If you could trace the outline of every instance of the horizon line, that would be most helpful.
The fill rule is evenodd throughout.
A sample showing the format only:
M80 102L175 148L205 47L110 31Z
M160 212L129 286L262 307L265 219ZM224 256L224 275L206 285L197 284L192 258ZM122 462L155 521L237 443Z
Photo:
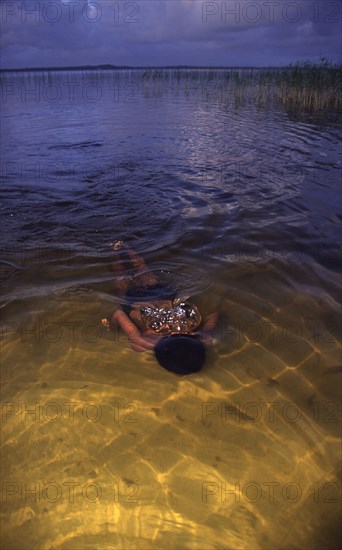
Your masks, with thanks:
M308 63L304 61L302 62L296 62L283 65L267 65L263 66L243 65L234 65L229 66L221 65L145 65L141 66L127 65L115 65L109 64L87 65L58 66L42 67L31 67L9 68L0 68L0 72L10 72L33 71L51 71L92 69L99 70L115 70L132 69L136 70L157 69L279 69L288 67L295 64ZM314 64L319 64L312 62L308 62Z

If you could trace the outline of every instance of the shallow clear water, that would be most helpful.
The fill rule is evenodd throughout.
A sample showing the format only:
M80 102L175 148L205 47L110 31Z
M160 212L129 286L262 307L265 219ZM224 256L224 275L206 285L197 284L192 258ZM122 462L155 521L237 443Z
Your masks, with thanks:
M158 79L141 72L110 72L8 73L2 77L2 293L2 539L7 549L209 548L268 549L338 548L340 497L340 302L341 128L334 113L309 115L237 101L232 84L222 72L183 74L161 71ZM99 321L114 307L109 242L123 238L145 257L151 269L166 276L183 292L201 297L204 310L214 303L220 311L220 325L204 371L181 379L159 368L151 353L135 354L122 334L103 331Z

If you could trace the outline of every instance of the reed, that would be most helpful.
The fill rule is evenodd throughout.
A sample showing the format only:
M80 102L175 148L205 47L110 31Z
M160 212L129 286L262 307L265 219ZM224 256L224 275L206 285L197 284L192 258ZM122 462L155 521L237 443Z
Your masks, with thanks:
M292 65L280 72L275 80L275 97L277 101L284 105L289 107L315 111L319 110L334 109L342 108L342 65L331 65L324 62L320 64L306 63Z
M312 111L335 109L342 109L342 65L331 65L326 63L316 64L306 62L301 64L297 63L282 69L261 70L257 72L247 72L243 75L237 74L233 77L235 98L238 103L249 101L265 107L280 104L287 108L295 110Z
M342 64L329 64L325 59L319 64L307 62L294 64L284 68L274 69L194 68L183 67L168 69L146 69L142 76L145 85L152 87L158 83L158 91L161 92L160 84L169 85L172 80L187 94L193 89L200 86L206 91L201 95L209 100L215 96L209 91L215 87L216 97L224 98L228 101L233 100L237 104L251 102L261 107L270 107L276 104L293 110L316 111L334 109L342 109Z

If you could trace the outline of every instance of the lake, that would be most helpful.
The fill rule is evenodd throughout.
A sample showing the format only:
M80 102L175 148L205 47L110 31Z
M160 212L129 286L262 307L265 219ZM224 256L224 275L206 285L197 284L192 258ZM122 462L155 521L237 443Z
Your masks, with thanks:
M341 122L337 112L298 112L272 102L262 104L236 93L233 76L228 70L149 70L10 72L1 74L2 106L2 296L2 545L7 549L242 549L339 549L341 380L340 323ZM100 322L116 305L109 265L113 256L108 243L123 239L145 258L150 269L175 284L180 292L201 297L204 309L215 303L221 318L203 371L181 378L160 368L151 352L135 353L122 333L105 331Z

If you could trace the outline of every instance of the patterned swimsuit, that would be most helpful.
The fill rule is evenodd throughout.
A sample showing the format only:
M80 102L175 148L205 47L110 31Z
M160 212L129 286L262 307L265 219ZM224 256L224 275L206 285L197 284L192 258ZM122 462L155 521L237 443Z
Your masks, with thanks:
M140 312L142 320L145 322L147 327L157 334L175 334L179 333L184 334L189 334L195 331L201 322L201 316L196 306L188 302L178 300L174 300L172 306L173 307L166 307L158 308L146 306L140 307Z

